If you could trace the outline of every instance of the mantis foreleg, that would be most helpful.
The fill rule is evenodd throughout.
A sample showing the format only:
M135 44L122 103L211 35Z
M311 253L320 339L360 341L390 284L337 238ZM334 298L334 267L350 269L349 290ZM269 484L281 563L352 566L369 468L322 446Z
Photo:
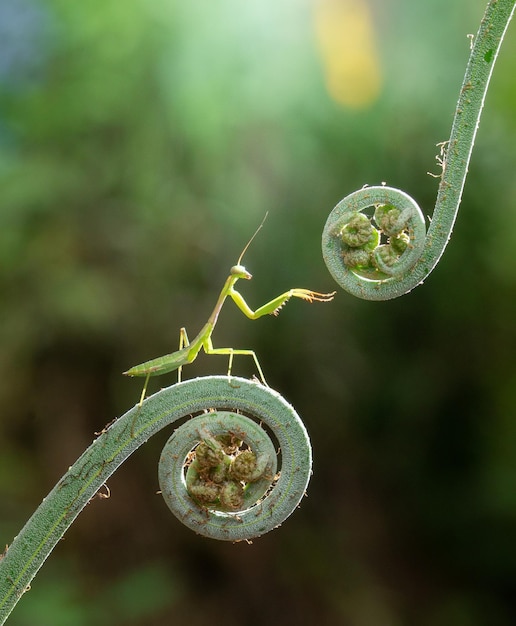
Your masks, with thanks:
M332 300L336 292L324 294L305 289L298 288L294 288L278 296L269 302L263 305L254 311L250 308L240 293L234 289L231 289L228 294L233 300L240 310L249 318L253 320L267 314L278 315L279 311L288 301L292 297L300 298L309 302L318 301L323 302L327 302Z

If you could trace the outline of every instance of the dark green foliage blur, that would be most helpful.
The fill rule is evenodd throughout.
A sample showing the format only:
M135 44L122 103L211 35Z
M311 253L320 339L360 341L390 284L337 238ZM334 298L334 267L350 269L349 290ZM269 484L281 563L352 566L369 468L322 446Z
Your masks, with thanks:
M446 140L470 47L466 34L477 31L485 0L369 0L382 83L374 100L353 109L330 98L314 26L317 1L155 0L0 0L0 542L9 543L38 504L104 425L138 401L142 381L121 376L128 367L176 349L181 325L194 336L208 317L229 269L268 210L268 220L243 261L255 278L240 289L253 309L292 286L327 292L335 288L320 254L320 236L328 213L341 198L365 184L387 183L409 192L431 216L437 188L436 143ZM303 506L279 529L249 545L217 543L194 535L171 516L157 491L157 461L168 432L144 445L110 480L111 499L92 501L58 546L9 620L13 626L158 626L171 624L401 626L510 626L516 623L516 452L516 83L514 76L516 33L513 23L494 74L454 235L440 265L421 287L397 301L370 304L339 291L332 305L290 302L279 317L250 322L228 301L213 337L214 345L256 349L269 383L297 408L311 434L315 471ZM226 358L200 356L184 376L225 373ZM253 376L252 360L235 359L235 374ZM168 376L153 381L151 392L175 380Z

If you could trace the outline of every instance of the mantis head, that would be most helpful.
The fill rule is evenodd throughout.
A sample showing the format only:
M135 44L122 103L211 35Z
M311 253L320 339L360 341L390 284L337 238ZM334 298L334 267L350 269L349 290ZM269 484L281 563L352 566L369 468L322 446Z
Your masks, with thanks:
M250 280L253 276L248 272L244 266L239 263L231 268L230 273L233 277L234 276L239 279L243 279Z

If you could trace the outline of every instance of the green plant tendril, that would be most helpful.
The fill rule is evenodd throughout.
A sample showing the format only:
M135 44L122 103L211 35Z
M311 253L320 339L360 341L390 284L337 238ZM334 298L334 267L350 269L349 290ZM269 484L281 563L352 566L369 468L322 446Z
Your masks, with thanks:
M4 622L53 548L81 511L104 486L108 478L136 449L164 427L191 418L180 425L164 447L159 466L160 485L165 499L178 518L199 534L227 541L250 540L278 527L296 508L305 492L311 472L311 448L306 429L294 409L275 391L258 383L236 377L210 376L175 384L148 398L141 407L136 406L106 428L103 432L69 469L43 501L0 560L0 625ZM188 493L188 483L195 484L200 475L206 486L214 476L208 476L206 468L227 464L219 479L223 487L207 502L203 503ZM280 469L276 468L278 448L280 452ZM205 448L198 455L196 451L201 445ZM196 461L198 466L187 476Z
M426 236L423 215L416 202L403 192L386 186L365 187L345 197L330 214L323 230L322 243L323 257L332 276L341 287L355 296L370 300L387 300L403 295L422 282L436 266L449 240L457 214L479 122L492 71L502 42L516 4L516 0L490 0L474 41L460 93L449 141L442 144L439 160L442 170L435 209ZM369 217L364 213L368 208L375 213Z

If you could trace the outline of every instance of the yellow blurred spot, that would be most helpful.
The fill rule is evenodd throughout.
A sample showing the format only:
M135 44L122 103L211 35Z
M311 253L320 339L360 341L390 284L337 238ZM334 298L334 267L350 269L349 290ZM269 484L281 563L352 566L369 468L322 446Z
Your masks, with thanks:
M324 68L326 84L330 96L340 104L354 108L364 108L375 100L380 90L381 80L378 58L374 42L374 33L370 11L365 0L315 0L315 21L317 38Z

